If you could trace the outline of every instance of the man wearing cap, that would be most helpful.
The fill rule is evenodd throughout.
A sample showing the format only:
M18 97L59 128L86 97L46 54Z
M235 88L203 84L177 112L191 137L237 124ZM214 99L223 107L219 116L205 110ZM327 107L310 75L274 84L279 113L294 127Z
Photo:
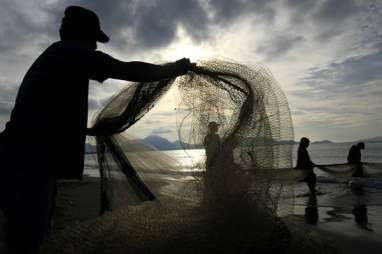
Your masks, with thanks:
M125 62L117 60L106 54L96 50L98 41L104 43L110 40L101 29L98 17L94 12L78 6L70 6L65 11L60 30L61 40L51 45L40 55L27 72L21 84L12 113L4 132L0 134L0 149L1 163L6 166L0 169L0 204L6 218L5 229L7 246L12 253L29 253L34 250L38 249L49 228L51 214L53 209L56 190L56 180L61 178L72 179L81 179L84 165L84 147L87 128L88 106L88 91L89 79L102 82L109 78L133 81L154 81L174 77L185 74L191 66L189 59L183 59L163 66L140 62Z

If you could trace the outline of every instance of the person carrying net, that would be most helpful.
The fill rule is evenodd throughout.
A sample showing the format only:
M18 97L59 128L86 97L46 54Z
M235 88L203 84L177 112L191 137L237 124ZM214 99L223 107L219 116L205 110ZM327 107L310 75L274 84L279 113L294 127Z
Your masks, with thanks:
M218 154L221 147L221 143L220 136L217 134L219 126L220 125L213 121L208 124L208 132L206 136L204 137L203 144L205 148L206 154L206 166L207 170L211 167Z
M53 43L40 55L27 72L19 89L15 104L5 130L0 135L0 153L2 165L0 169L0 204L5 216L6 244L11 253L29 253L38 249L43 239L49 230L49 224L55 198L56 183L57 179L81 179L83 171L85 138L87 134L97 134L87 129L88 107L88 88L90 79L102 82L109 78L131 81L146 82L172 78L186 73L192 66L189 60L184 58L173 63L162 65L157 65L141 62L123 62L97 50L97 42L106 43L110 38L101 30L98 17L93 11L77 6L69 6L65 11L60 30L60 41Z

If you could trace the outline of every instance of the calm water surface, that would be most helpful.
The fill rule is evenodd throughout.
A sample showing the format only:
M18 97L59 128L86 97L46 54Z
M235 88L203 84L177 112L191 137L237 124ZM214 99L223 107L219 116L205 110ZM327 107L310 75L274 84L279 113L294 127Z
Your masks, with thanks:
M314 225L315 227L337 233L363 237L377 241L382 241L382 179L376 178L367 179L368 182L362 190L354 190L350 188L348 182L352 179L337 178L327 174L318 169L314 169L318 176L317 188L320 193L313 199L309 194L305 183L296 183L294 187L293 204L293 213L297 216L305 218L307 223ZM317 164L328 164L345 163L348 151L352 144L350 143L337 143L333 144L312 144L308 149L312 160ZM179 163L179 171L185 172L200 171L203 164L204 150L191 150L185 151L178 150L174 151L163 151L165 155L176 159ZM362 153L362 160L366 162L377 162L382 163L382 143L367 143L366 148ZM92 155L87 155L85 173L89 175L98 176L97 165ZM295 165L297 145L294 145L293 165ZM165 174L162 179L166 179Z

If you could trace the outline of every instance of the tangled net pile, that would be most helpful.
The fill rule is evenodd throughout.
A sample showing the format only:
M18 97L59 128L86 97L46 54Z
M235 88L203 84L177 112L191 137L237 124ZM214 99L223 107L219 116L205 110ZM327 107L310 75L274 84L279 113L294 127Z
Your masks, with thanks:
M114 242L106 247L105 239L101 240L108 253L125 253L127 249L135 253L250 253L254 251L277 251L285 247L287 236L285 228L278 218L277 214L289 212L293 201L292 186L282 179L282 169L292 169L292 145L286 141L293 140L293 130L289 108L286 98L269 71L259 66L252 68L236 63L213 60L199 63L187 74L177 78L153 82L132 84L117 94L99 113L93 129L102 134L96 137L98 159L101 172L102 190L102 211L115 210L125 212L105 214L103 223L109 220L112 226L104 236L109 238L114 234ZM219 132L221 139L221 147L215 158L213 164L203 171L192 175L192 180L179 189L176 196L159 197L145 176L160 169L146 168L143 164L139 170L134 163L134 156L140 153L147 160L154 160L167 172L182 174L182 170L171 165L171 160L159 152L151 151L145 145L131 140L122 133L144 116L170 88L176 86L180 94L177 110L179 140L185 149L196 144L201 144L206 134L209 122L215 121L221 124ZM120 247L127 242L120 236L115 236L116 225L121 228L124 223L128 224L122 231L127 232L128 246ZM142 209L125 207L134 201L156 200L160 202L143 203ZM279 201L282 196L290 199L281 205ZM94 234L93 230L86 235Z

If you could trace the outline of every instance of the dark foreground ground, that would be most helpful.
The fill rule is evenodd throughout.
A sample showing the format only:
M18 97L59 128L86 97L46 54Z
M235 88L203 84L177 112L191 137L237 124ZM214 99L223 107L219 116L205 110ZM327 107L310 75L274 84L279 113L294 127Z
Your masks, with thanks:
M214 232L207 232L202 228L198 228L206 220L195 213L193 203L186 203L181 206L181 214L174 211L180 207L166 206L167 200L162 198L160 202L146 202L133 205L99 217L99 178L86 176L82 182L72 181L60 182L57 203L57 207L54 218L54 237L45 243L42 253L146 253L166 253L159 250L164 246L167 253L217 253L218 235L213 237ZM354 197L344 186L343 193L333 192L324 193L317 196L318 206L316 222L312 223L306 215L306 209L309 205L309 196L304 194L298 195L295 200L295 215L283 217L280 230L274 232L276 236L266 244L264 251L269 254L269 245L282 246L275 248L281 253L379 253L382 248L382 242L379 238L380 229L374 219L381 217L376 214L363 228L354 221L351 209L349 211L336 209L332 202L341 203L332 197L339 197L344 205L345 198ZM0 253L3 252L3 233L0 232ZM226 248L218 253L237 253ZM327 191L331 187L321 184L320 188ZM163 189L176 188L175 186L161 185ZM248 227L248 225L237 225L241 233L240 228ZM368 207L369 213L373 214L372 207ZM221 246L231 239L224 239ZM0 215L0 224L4 220ZM288 227L287 233L283 224Z
M85 177L82 182L66 181L60 183L57 201L57 207L54 218L54 237L45 242L41 253L164 253L237 253L234 244L241 245L241 243L225 244L231 239L225 239L221 243L218 235L214 236L214 232L206 232L204 228L197 229L203 224L205 219L195 214L193 204L185 204L182 208L183 213L177 213L172 207L162 206L165 201L157 203L148 202L125 209L120 209L115 212L99 217L99 178ZM332 242L320 236L319 233L306 227L304 221L295 216L286 220L287 225L292 229L286 233L284 223L280 224L280 230L275 231L276 237L266 244L263 249L256 246L257 250L262 249L268 253L272 248L280 253L338 253L336 249L332 247ZM0 233L0 253L3 252L3 233ZM244 227L248 225L238 225L238 232L242 232L240 227ZM4 219L0 216L1 225ZM242 249L242 246L237 246L237 249ZM249 247L247 253L252 253ZM221 244L222 248L216 245ZM162 214L158 216L158 211ZM163 248L164 252L159 251Z
M74 181L61 181L59 184L59 190L57 200L56 209L53 222L54 232L59 232L66 228L81 222L95 219L99 214L99 178L85 177L82 182ZM4 233L2 229L4 221L3 216L0 211L0 223L1 227L0 234L0 253L4 252Z

